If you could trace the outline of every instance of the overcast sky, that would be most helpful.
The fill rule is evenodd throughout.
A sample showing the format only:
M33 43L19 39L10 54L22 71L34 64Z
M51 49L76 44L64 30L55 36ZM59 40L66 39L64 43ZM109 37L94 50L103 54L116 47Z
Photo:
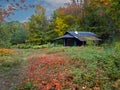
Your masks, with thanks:
M70 2L70 0L25 0L25 4L24 2L25 5L32 4L39 4L43 6L45 8L46 12L46 16L49 18L55 9L56 9L63 6L66 2ZM34 10L36 9L30 8L32 9L24 10L19 10L15 11L14 15L12 15L8 18L6 19L10 21L15 20L19 20L20 22L29 21L27 20L31 17L30 16L34 14ZM4 8L5 7L10 4L13 3L13 0L9 0L9 2L6 2L6 0L0 0L0 6L1 4ZM16 0L16 2L19 2L21 0Z

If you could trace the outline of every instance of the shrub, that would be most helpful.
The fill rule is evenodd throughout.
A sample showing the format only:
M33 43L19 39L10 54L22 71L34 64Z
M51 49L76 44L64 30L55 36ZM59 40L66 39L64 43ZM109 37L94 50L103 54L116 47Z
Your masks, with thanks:
M116 51L120 50L120 42L116 42L114 48L115 46L115 50L118 50Z
M109 49L105 49L100 47L95 47L89 46L87 47L79 47L81 48L76 47L65 49L65 53L69 56L71 57L70 63L72 68L70 70L72 73L73 74L75 75L73 79L73 82L79 85L83 84L83 86L88 86L86 87L92 88L97 86L101 88L103 90L107 90L104 88L112 88L112 83L119 79L120 79L120 51L113 48ZM75 69L72 69L73 68ZM109 84L106 84L107 83Z
M49 54L51 53L64 52L66 48L64 47L53 47L52 49L51 47L47 53Z
M50 43L41 45L28 44L21 44L13 45L12 48L27 49L30 49L28 48L34 49L38 49L47 48L51 48L55 46L52 44L48 44Z
M11 55L16 53L16 51L11 49L1 48L0 51L0 56L9 55Z
M54 47L54 45L49 43L47 44L39 45L35 45L31 48L35 49L39 49L46 48L50 48Z
M1 50L0 48L0 72L2 72L7 71L14 67L21 64L19 63L21 62L19 58L20 57L16 57L18 56L16 51L15 50L2 48Z
M33 45L29 44L16 44L18 45L13 45L12 48L24 49L28 49L33 47Z

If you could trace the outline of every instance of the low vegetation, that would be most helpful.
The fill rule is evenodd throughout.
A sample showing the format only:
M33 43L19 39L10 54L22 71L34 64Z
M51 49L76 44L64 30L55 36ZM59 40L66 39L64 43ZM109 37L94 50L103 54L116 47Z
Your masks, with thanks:
M11 51L11 49L7 49L5 54L3 54L0 56L2 61L0 66L1 68L0 73L5 74L6 72L4 71L12 70L12 67L21 69L19 70L21 71L22 69L21 80L20 78L16 84L14 81L14 85L10 87L12 87L18 90L67 90L71 89L76 90L91 90L89 89L98 90L119 90L120 88L120 50L119 52L120 44L118 42L111 47L112 46L109 47L105 45L100 47L93 46L77 47L56 47L37 49L16 49ZM4 60L10 60L15 63L11 63L3 61ZM14 58L14 56L17 57L16 54L20 58ZM9 69L3 69L4 66L4 68L9 67ZM17 53L13 54L13 51ZM8 76L11 73L7 73ZM3 52L5 50L0 50ZM6 54L8 52L11 52L7 54ZM17 61L21 60L20 61L20 62ZM19 65L20 67L17 66Z
M26 72L28 65L27 61L27 57L30 55L36 54L36 53L38 54L45 53L45 51L40 49L41 50L35 49L16 49L18 48L14 49L9 49L1 48L0 51L0 89L5 90L14 90L16 86L17 85L21 83L22 81L26 76Z
M2 48L1 50L0 48L0 71L4 71L8 70L13 67L14 67L19 64L20 64L20 60L16 57L17 53L15 50Z
M73 82L79 86L81 86L80 88L84 86L86 89L91 88L99 87L99 90L111 90L118 89L120 86L118 85L120 82L117 81L119 81L120 79L120 62L120 51L119 51L114 48L109 49L105 49L100 47L84 47L83 49L79 50L76 48L67 49L66 53L70 56L71 59L69 63L71 64L72 68L70 69L71 75L72 77L73 75ZM119 82L117 84L116 83L116 82Z

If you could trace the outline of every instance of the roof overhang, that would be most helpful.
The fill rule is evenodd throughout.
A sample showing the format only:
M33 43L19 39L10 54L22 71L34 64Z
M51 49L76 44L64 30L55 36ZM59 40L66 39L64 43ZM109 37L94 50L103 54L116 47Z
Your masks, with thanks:
M74 36L66 34L67 35L64 35L60 37L54 39L54 40L63 39L72 38L76 38Z
M88 36L90 37L86 36L81 36L83 37L79 37L79 40L84 41L99 41L102 40L98 38L93 36Z

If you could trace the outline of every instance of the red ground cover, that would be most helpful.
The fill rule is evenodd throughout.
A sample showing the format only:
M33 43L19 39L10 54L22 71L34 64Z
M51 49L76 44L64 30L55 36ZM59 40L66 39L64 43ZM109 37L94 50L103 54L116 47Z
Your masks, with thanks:
M28 58L28 62L29 64L27 74L27 78L26 78L24 83L31 82L32 82L33 85L35 89L40 90L62 90L72 82L67 78L68 74L67 65L67 59L66 57L62 57L62 55L58 54L60 55L54 54L48 54L50 55L45 54L41 55L42 54L36 54L38 55L33 55Z

